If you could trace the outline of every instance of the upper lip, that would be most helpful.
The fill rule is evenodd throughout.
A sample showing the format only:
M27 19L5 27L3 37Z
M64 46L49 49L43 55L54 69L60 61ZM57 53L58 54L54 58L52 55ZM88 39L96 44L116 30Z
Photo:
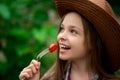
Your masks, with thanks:
M69 46L68 44L63 43L59 43L59 48L60 46L60 45Z
M63 43L59 43L59 45L63 45L68 46L68 45Z

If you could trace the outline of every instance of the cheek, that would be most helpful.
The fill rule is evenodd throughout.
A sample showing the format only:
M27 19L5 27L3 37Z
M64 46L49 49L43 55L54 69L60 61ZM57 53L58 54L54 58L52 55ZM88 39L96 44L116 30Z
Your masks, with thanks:
M79 39L78 41L74 41L73 47L74 51L76 54L77 55L82 55L86 54L86 50L87 52L86 47L84 43L84 40L82 38L81 40Z
M84 38L80 37L76 38L72 38L71 41L72 43L73 41L73 46L77 48L84 47L85 46L84 42L85 44Z
M73 55L75 59L78 59L85 58L87 55L85 48L79 47L79 48L75 50Z

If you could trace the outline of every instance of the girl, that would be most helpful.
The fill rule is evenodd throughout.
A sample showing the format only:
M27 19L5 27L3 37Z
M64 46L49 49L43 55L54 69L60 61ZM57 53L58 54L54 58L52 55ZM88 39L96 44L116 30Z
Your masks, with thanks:
M120 78L114 74L115 71L120 68L120 61L119 63L120 55L120 41L119 43L120 37L120 27L119 23L115 20L113 12L108 3L104 0L56 0L56 6L58 10L59 15L62 17L62 22L61 20L59 31L58 30L57 42L59 47L58 50L57 60L55 64L53 66L41 79L42 80L120 80ZM40 62L35 61L37 60L32 60L30 64L25 68L21 72L19 76L20 80L25 80L23 79L30 80L39 80L40 78L40 70L39 72L40 66Z

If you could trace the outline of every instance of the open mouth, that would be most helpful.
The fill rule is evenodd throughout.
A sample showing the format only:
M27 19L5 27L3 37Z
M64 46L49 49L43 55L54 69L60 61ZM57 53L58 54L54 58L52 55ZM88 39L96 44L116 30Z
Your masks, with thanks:
M60 49L64 49L67 50L71 49L71 47L63 44L61 44L60 47Z

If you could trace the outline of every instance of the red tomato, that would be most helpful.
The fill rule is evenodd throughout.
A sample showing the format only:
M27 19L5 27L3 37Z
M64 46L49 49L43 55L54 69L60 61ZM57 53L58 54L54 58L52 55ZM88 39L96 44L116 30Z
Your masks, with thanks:
M57 48L57 44L51 44L48 49L49 49L49 50L51 53L55 51Z

